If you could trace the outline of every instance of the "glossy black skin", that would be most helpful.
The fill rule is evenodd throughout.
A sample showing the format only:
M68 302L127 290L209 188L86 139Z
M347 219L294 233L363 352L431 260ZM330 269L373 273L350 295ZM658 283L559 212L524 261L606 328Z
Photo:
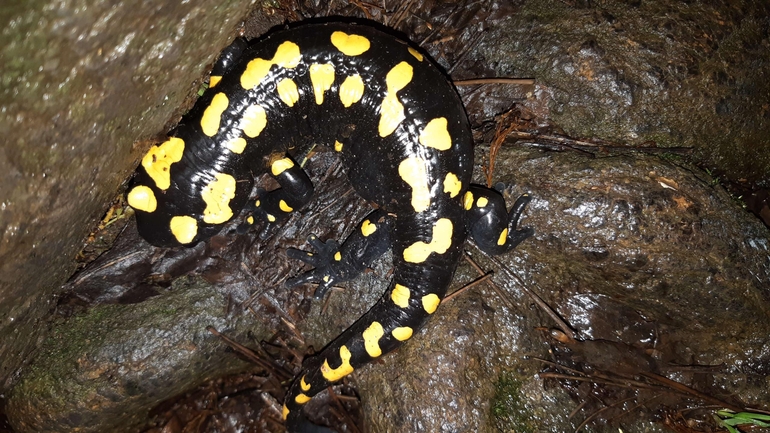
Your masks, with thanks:
M200 229L192 245L217 233L223 225L207 225L199 218L204 206L199 193L219 171L236 177L238 189L230 205L236 212L244 207L253 184L253 177L267 170L272 162L287 155L300 159L313 144L333 146L336 139L343 143L341 155L350 183L360 195L380 207L366 218L377 225L378 230L365 238L358 229L342 244L311 239L312 255L294 249L288 255L308 262L316 269L287 282L290 286L312 281L320 283L316 296L321 296L330 285L353 279L388 248L394 252L394 275L390 288L378 303L316 356L307 360L286 396L288 431L329 431L308 423L301 414L302 405L294 400L301 392L310 398L330 384L319 370L325 360L333 369L341 364L340 347L344 345L351 353L350 365L355 369L373 359L364 348L362 332L376 320L385 329L379 344L383 355L402 344L390 333L395 328L408 326L417 332L429 316L419 299L430 293L443 298L458 263L468 232L483 249L491 253L507 252L532 233L530 229L516 230L518 219L530 197L521 197L509 214L499 193L470 185L473 157L471 133L462 103L446 76L425 56L421 62L407 50L408 44L368 26L345 24L315 24L275 33L254 46L230 48L217 66L226 73L220 83L204 95L172 134L187 142L182 161L171 166L171 187L165 192L157 190L140 165L133 185L148 185L156 191L158 209L151 213L136 211L140 235L157 246L179 246L167 228L169 219L177 214L197 217ZM277 209L279 200L285 200L295 210L311 199L313 186L298 164L276 177L281 189L259 193L260 207L250 205L249 212L264 219L268 213L277 217L276 225L288 214ZM386 91L385 77L393 67L404 60L413 67L413 78L398 94L407 116L393 133L383 138L378 134L379 109ZM267 77L255 89L243 90L239 80L249 61L255 58L271 59L282 42L291 41L299 45L303 60L294 70L273 66ZM410 155L426 159L431 201L427 209L417 213L411 202L412 188L398 175L399 164ZM224 150L219 144L242 134L238 124L245 107L256 102L267 110L267 126L256 139L249 139L245 152L239 155ZM451 245L444 254L431 253L423 263L405 261L403 251L417 241L430 243L437 220L446 219L452 222ZM418 137L426 122L437 117L446 117L452 142L450 150L441 151L418 144ZM199 121L215 93L224 92L231 101L215 137L204 136ZM320 106L316 103L307 68L314 63L332 63L335 67L335 80ZM330 43L330 34L336 30L367 37L372 46L360 56L345 56ZM348 108L343 107L337 92L345 77L359 73L366 84L363 99ZM301 97L292 108L278 98L274 85L284 77L295 80ZM391 292L396 283L410 288L411 296L406 309L391 301ZM448 172L453 172L462 183L462 190L453 197L443 191L442 182ZM464 209L463 198L469 188L476 198L484 196L490 205ZM496 245L502 229L510 229L505 245ZM311 386L309 392L300 390L299 377ZM332 258L339 250L342 260Z

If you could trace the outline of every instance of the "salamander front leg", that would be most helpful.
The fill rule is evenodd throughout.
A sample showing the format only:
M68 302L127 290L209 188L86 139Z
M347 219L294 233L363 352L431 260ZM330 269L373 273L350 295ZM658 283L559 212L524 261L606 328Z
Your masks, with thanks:
M518 198L509 213L506 209L503 197L495 191L478 186L472 185L464 197L464 207L469 214L468 223L468 230L474 241L481 250L489 254L502 254L514 248L520 243L535 232L530 228L517 229L520 216L531 199L528 194L523 194Z
M286 281L286 285L291 287L310 282L320 283L315 293L315 298L319 299L323 297L329 288L338 283L351 280L357 277L379 257L390 248L393 218L381 210L376 210L367 216L355 231L349 235L345 242L341 246L336 240L321 241L313 235L308 239L315 252L309 252L293 249L287 250L287 255L292 258L302 260L315 268L299 276Z
M238 231L245 231L247 227L255 222L254 217L264 220L267 224L261 234L261 238L266 238L274 227L288 216L291 212L304 206L311 199L314 189L313 184L303 169L293 161L289 156L273 161L269 170L281 187L272 191L259 190L257 198L249 202L246 209L250 214L245 224L240 227Z

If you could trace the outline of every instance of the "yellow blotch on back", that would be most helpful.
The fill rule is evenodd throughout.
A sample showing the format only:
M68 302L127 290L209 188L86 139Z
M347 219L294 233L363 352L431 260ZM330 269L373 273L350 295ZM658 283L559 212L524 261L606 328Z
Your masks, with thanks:
M373 223L372 223L367 219L361 224L361 229L362 233L366 238L377 230L377 226Z
M236 138L226 142L225 145L230 151L237 154L241 154L244 151L247 144L246 140L241 137Z
M449 193L451 198L453 198L458 195L462 187L462 183L454 173L450 172L445 176L443 187L443 192Z
M423 56L420 52L415 49L411 47L408 47L408 49L409 53L415 57L419 62L423 61Z
M444 116L430 120L419 136L419 143L427 147L431 147L442 151L450 149L452 145L452 140L447 128L447 120Z
M473 193L471 191L467 191L464 196L463 199L463 205L464 209L469 210L471 209L473 205L474 199Z
M220 224L229 220L233 216L233 212L228 203L235 197L236 187L236 181L233 176L222 173L217 173L214 179L205 187L201 193L201 197L207 205L203 212L203 221L209 224Z
M404 112L404 108L397 96L397 92L403 89L413 79L413 67L406 62L401 62L390 70L386 76L386 86L387 90L380 109L379 136L385 137L391 134L405 118Z
M205 109L200 122L203 133L210 137L214 136L218 131L220 126L222 113L226 110L229 104L228 98L224 93L220 92L213 97L209 106Z
M286 405L286 404L283 405L282 414L283 420L286 420L290 411Z
M128 204L135 209L150 213L155 211L157 208L157 200L151 188L143 185L139 185L135 187L128 193L127 198Z
M370 47L370 41L365 37L353 34L349 35L340 31L334 31L331 36L331 42L339 51L348 56L355 56L365 53Z
M443 254L448 250L452 243L453 225L449 219L441 218L435 224L432 231L432 238L430 243L426 243L421 241L416 242L408 247L403 252L403 256L406 261L412 263L423 263L431 253Z
M158 188L162 190L168 189L170 185L170 166L175 163L181 160L185 145L184 141L179 138L173 137L168 140L159 146L153 146L142 159L142 165L146 172L153 180Z
M335 151L340 152L342 151L343 147L343 143L340 142L335 140L334 147Z
M312 398L302 393L299 393L295 398L295 402L299 404L305 404Z
M287 157L277 160L271 164L271 171L274 176L278 176L286 170L294 166L294 161Z
M191 242L197 234L197 221L193 218L189 216L175 216L170 220L169 229L176 239L181 244L187 244Z
M384 330L382 326L379 322L374 321L362 334L364 341L365 349L370 356L374 358L382 355L382 351L379 345L379 341L384 334Z
M430 204L430 193L426 169L426 161L416 156L412 156L403 160L399 165L399 175L412 189L412 194L411 203L415 211L419 213L427 209Z
M250 105L245 109L239 125L245 135L251 138L254 138L258 136L266 126L267 122L266 115L266 110L261 105Z
M213 88L217 86L221 80L222 78L222 76L218 76L212 75L209 80L209 88Z
M284 212L289 213L293 211L293 208L287 204L284 200L280 200L279 203L279 208Z
M429 314L434 313L438 307L440 301L439 297L435 294L429 294L422 297L422 304L425 311Z
M313 63L309 69L309 73L314 92L316 103L318 105L322 105L324 98L324 93L331 88L335 78L335 72L333 64L323 64Z
M413 329L409 327L396 327L392 332L392 334L397 340L402 341L408 340L412 335L413 333Z
M340 366L336 368L331 368L328 363L328 360L324 360L324 364L320 368L322 374L325 379L330 382L335 382L354 371L354 369L350 363L351 354L347 347L344 345L340 347L339 354L342 362Z
M271 68L274 64L284 68L291 69L295 68L299 63L301 59L301 53L298 45L290 41L286 41L279 45L273 58L269 60L258 58L252 60L248 63L245 71L241 76L240 82L242 87L247 90L251 89L258 85L268 74Z
M301 389L305 392L309 391L311 387L311 385L306 383L304 374L301 379L300 384Z
M499 246L503 246L506 243L508 235L508 228L504 228L506 229L503 229L498 239L497 243Z
M486 206L488 204L488 200L487 198L482 196L483 197L479 197L476 202L476 206L481 208Z
M348 76L340 86L338 93L343 106L347 108L361 99L365 90L363 81L360 75L357 74Z
M295 82L288 78L283 78L277 85L277 90L280 98L287 106L292 107L299 99L299 95L298 88Z
M399 284L396 284L391 294L391 298L394 303L398 306L402 308L406 308L409 306L410 292L409 288Z

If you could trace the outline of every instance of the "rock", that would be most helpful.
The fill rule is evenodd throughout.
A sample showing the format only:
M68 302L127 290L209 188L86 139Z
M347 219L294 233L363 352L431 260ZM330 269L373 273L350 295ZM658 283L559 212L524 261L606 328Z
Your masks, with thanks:
M674 1L637 2L611 2L594 7L582 2L551 2L527 1L505 19L488 24L488 32L467 62L488 67L487 76L534 77L538 84L528 105L571 137L598 138L632 146L654 143L663 147L693 147L696 161L734 181L741 179L767 184L770 180L770 83L766 78L770 70L769 5L763 1L750 0L734 2L686 3Z
M199 278L184 277L176 280L170 291L137 304L96 306L56 327L19 384L14 389L5 409L17 432L45 431L50 432L135 432L148 421L150 408L210 378L246 368L246 363L224 349L226 345L200 325L204 323L237 339L247 340L247 333L235 329L247 329L265 338L267 331L256 326L242 315L223 316L227 301L209 284Z
M765 349L770 343L769 282L770 232L705 175L651 156L594 158L581 155L506 148L498 154L496 179L514 184L512 197L529 190L533 196L522 223L535 229L535 236L499 259L588 340L612 341L633 348L656 349L656 366L665 370L677 365L721 366L711 374L681 372L678 379L686 385L706 387L716 395L738 395L746 406L760 407L770 399L766 378L770 372L770 357ZM552 328L557 325L536 306L509 274L469 245L468 249L484 268L495 272L493 279L508 294L510 305L487 286L479 285L443 304L432 321L401 350L355 373L364 406L364 413L372 431L480 431L571 431L591 413L585 411L570 419L568 415L575 406L562 386L545 386L537 375L545 366L534 358L552 359L547 350L556 343L536 327ZM660 431L641 414L624 417L624 431ZM468 265L462 265L455 280L458 287L479 277ZM602 353L590 352L593 363L599 363ZM754 378L731 384L731 376Z
M0 132L5 142L0 157L0 230L4 236L0 249L0 336L0 388L5 389L12 383L8 380L44 336L40 320L51 308L54 293L76 268L73 260L86 238L150 143L133 147L136 141L151 139L164 130L164 124L175 121L183 110L180 105L196 88L203 73L234 34L234 29L255 1L237 2L205 1L166 3L96 1L82 2L68 0L19 3L0 12L0 58L4 58L0 78Z

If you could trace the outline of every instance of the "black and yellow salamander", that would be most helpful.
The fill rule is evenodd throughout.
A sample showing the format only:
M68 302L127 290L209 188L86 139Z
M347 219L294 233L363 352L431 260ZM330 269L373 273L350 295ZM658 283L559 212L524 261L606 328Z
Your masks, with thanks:
M528 229L517 229L518 220L530 197L522 194L508 213L500 193L470 184L473 161L473 145L468 121L459 95L439 68L419 49L369 25L328 23L303 25L273 33L253 46L237 41L224 52L211 77L210 87L164 143L152 147L142 160L126 198L136 212L139 233L156 246L189 246L213 236L248 204L248 219L261 218L269 230L312 199L313 184L298 162L315 144L329 146L339 153L351 185L364 198L378 206L342 244L310 238L314 253L290 250L287 255L313 265L314 269L286 282L290 286L310 282L320 283L315 295L320 298L331 285L353 279L389 248L393 251L394 271L389 290L369 311L319 353L306 361L287 394L282 411L289 431L330 431L310 424L302 414L302 407L316 394L368 362L388 353L412 337L437 309L453 277L466 237L470 236L483 251L496 255L510 250L533 233ZM269 171L281 187L250 199L255 175Z

